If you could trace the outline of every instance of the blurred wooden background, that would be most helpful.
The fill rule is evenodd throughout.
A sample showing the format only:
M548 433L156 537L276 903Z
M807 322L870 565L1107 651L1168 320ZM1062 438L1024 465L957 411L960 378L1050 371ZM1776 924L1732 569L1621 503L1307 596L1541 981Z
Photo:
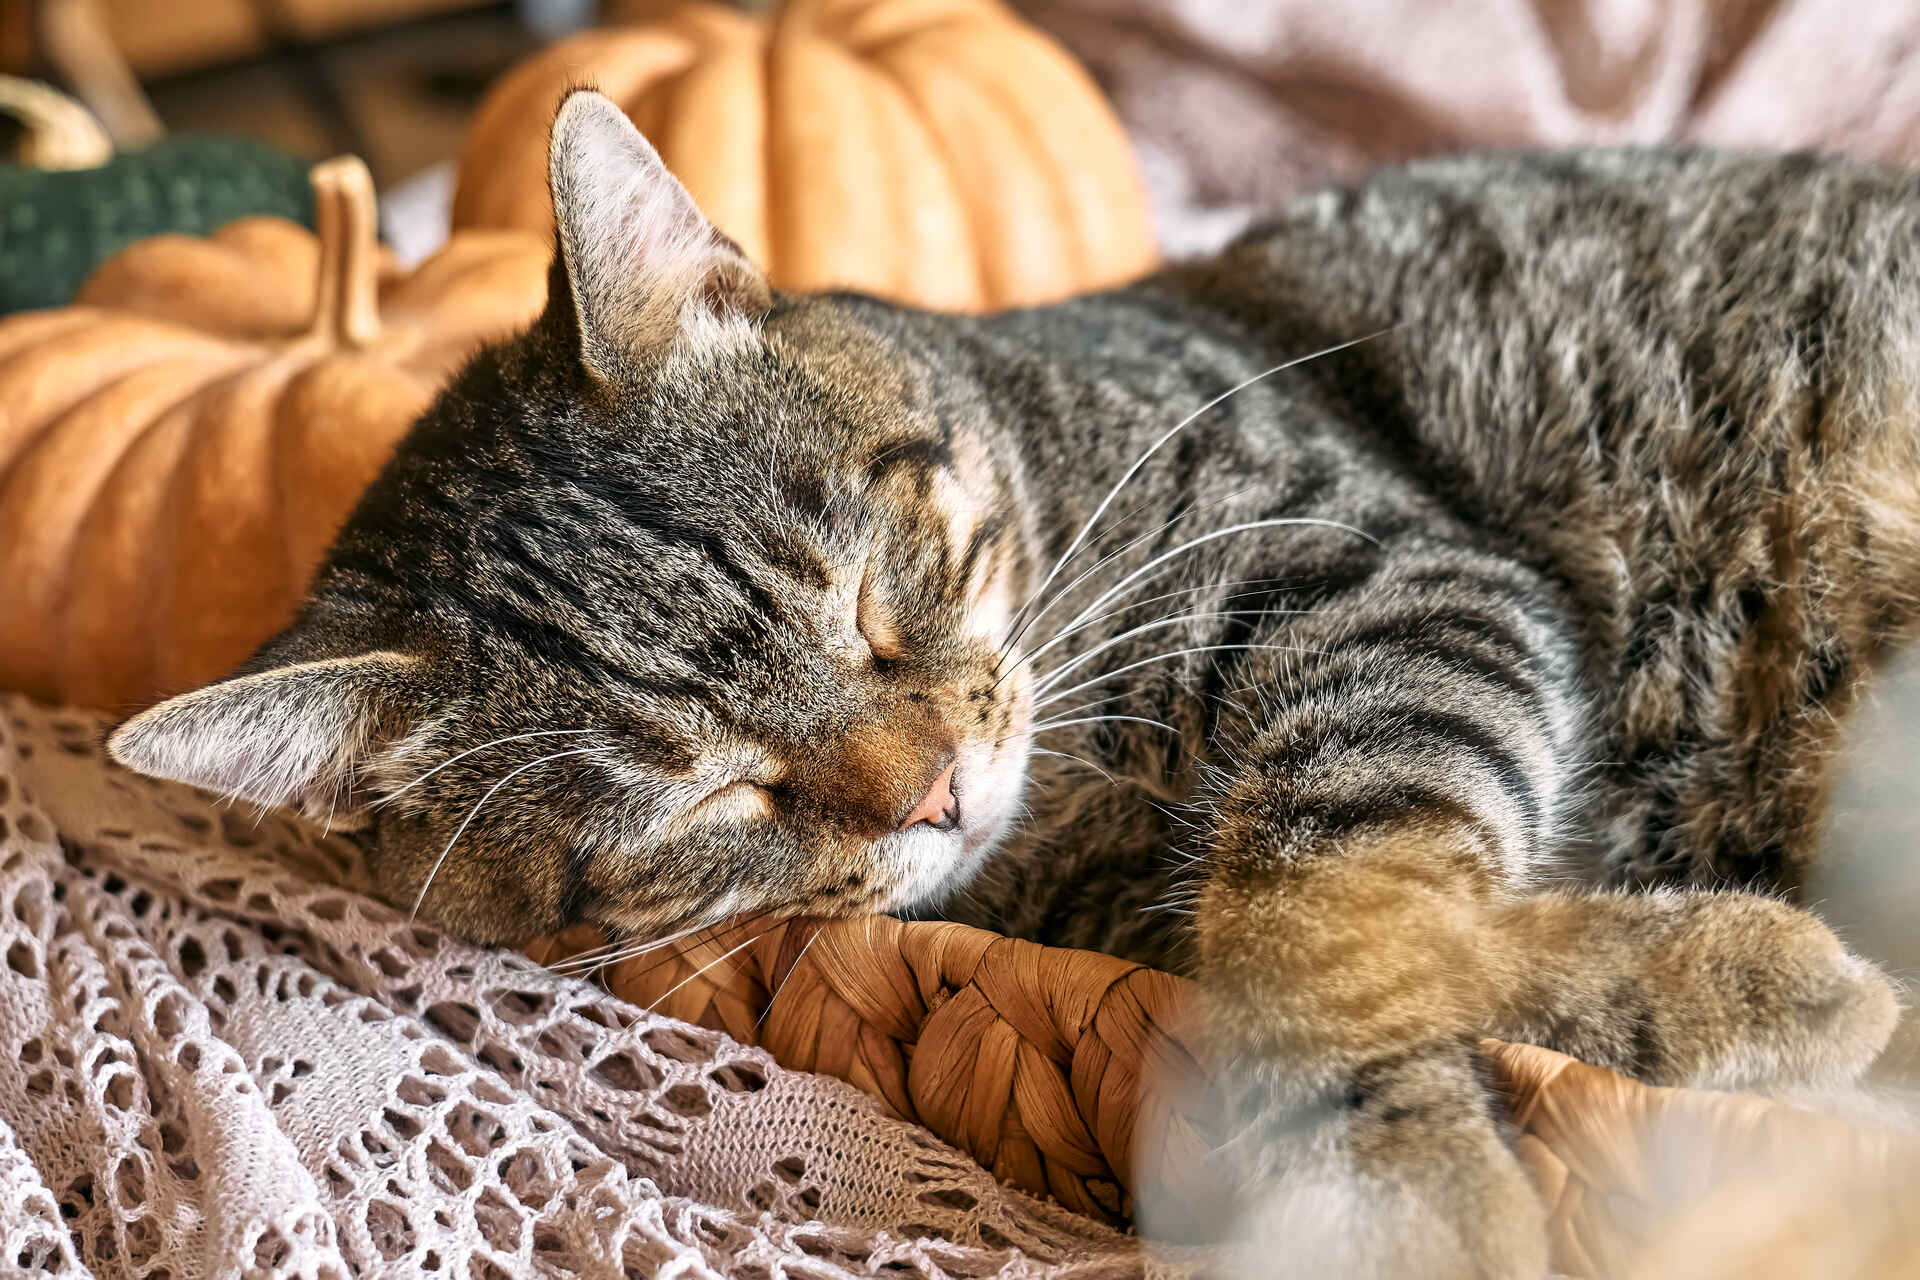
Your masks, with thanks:
M0 72L43 78L82 98L122 146L135 145L160 132L215 131L251 135L313 160L348 151L364 156L382 189L456 155L472 107L493 77L546 40L597 21L642 16L672 0L491 0L0 0Z

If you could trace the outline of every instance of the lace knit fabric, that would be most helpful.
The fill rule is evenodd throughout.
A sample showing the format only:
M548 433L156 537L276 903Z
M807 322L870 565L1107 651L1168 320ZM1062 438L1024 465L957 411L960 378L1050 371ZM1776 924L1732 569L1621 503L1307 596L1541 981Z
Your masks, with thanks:
M637 1277L1069 1277L1089 1280L1178 1274L1133 1239L1002 1187L978 1166L836 1080L781 1069L764 1052L642 1010L514 954L469 947L367 897L356 847L276 815L262 815L127 773L103 758L101 719L0 698L0 943L8 964L0 1017L0 1272L109 1277Z

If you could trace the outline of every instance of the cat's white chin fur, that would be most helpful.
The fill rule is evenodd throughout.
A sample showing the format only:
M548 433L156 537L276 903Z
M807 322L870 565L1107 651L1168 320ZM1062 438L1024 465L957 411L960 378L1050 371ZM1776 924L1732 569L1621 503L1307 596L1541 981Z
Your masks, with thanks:
M934 909L973 880L1014 825L1026 783L1030 734L1023 721L1020 731L995 742L980 743L963 751L956 765L953 786L959 801L960 823L949 832L922 827L888 837L879 846L896 889L879 908L886 912Z

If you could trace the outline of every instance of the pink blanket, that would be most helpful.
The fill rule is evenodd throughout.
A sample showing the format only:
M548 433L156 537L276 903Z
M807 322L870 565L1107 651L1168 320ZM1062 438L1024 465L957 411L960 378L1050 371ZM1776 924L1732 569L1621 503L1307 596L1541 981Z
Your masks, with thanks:
M1474 147L1689 140L1770 148L1816 148L1905 163L1920 161L1920 4L1907 0L1015 0L1021 9L1071 47L1104 84L1136 140L1170 252L1203 248L1293 192L1413 156Z

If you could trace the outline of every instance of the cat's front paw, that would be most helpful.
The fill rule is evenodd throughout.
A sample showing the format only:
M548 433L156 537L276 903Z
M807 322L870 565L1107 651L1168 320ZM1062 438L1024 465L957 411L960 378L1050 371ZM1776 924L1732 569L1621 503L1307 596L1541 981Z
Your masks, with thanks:
M1496 927L1527 959L1496 1032L1504 1038L1538 1043L1653 1083L1736 1089L1837 1088L1860 1078L1889 1041L1899 1012L1893 986L1871 963L1849 952L1823 923L1807 912L1764 896L1726 891L1542 895L1513 905Z
M1160 1238L1208 1239L1220 1245L1231 1277L1348 1280L1535 1280L1546 1273L1547 1239L1541 1202L1500 1130L1505 1112L1489 1091L1479 1061L1467 1048L1449 1043L1371 1061L1330 1088L1304 1090L1283 1065L1244 1059L1228 1070L1227 1140L1215 1153L1214 1184L1233 1188L1206 1222L1193 1222L1191 1205L1176 1210L1185 1220L1169 1221L1170 1206L1144 1201L1139 1207L1141 1229Z

